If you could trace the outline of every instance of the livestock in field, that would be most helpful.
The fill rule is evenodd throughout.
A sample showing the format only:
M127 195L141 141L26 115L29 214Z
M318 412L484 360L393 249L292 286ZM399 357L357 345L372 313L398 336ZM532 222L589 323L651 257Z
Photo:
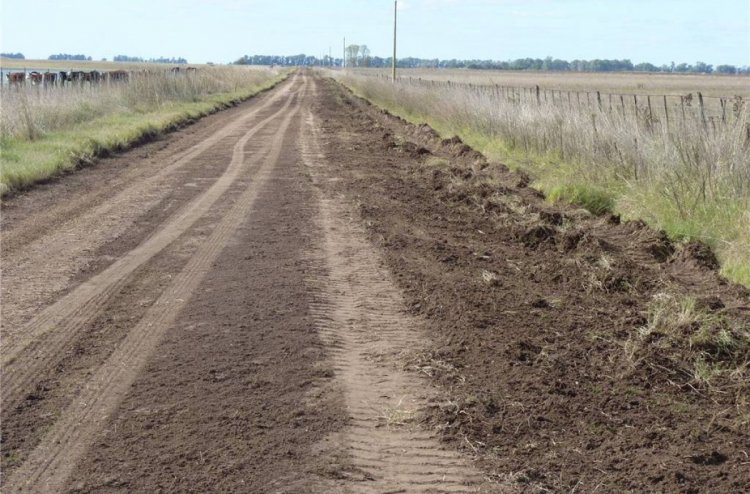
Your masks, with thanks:
M35 71L33 71L28 74L28 78L30 81L32 85L37 85L43 82L43 74L39 72Z
M20 85L25 83L26 77L25 72L12 72L6 74L6 76L10 85Z

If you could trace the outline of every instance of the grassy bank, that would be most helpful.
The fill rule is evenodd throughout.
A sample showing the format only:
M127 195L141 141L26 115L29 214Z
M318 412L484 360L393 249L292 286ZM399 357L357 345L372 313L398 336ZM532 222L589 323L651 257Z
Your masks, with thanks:
M492 158L529 172L538 188L552 200L571 201L598 213L617 212L627 219L643 219L656 228L663 229L676 240L701 240L712 247L721 261L723 275L750 287L750 146L747 135L750 119L746 104L733 114L730 123L707 131L700 121L688 119L667 124L647 120L645 111L638 119L626 118L616 114L598 113L544 103L540 105L500 98L488 92L475 91L459 86L434 88L422 85L396 84L374 77L340 73L337 78L359 95L414 123L426 122L445 136L457 135L470 145Z
M0 196L21 189L114 151L121 150L248 98L275 85L287 75L282 72L228 67L202 70L196 74L175 76L161 71L135 77L125 84L42 89L37 87L3 88L3 109L0 124Z

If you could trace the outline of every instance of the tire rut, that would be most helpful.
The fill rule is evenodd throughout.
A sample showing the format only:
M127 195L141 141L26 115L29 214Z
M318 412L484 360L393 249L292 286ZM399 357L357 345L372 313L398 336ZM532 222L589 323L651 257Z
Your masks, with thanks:
M289 98L286 103L276 112L250 128L234 147L232 159L224 174L203 194L195 199L171 218L154 234L140 245L49 307L25 325L22 331L23 339L5 342L2 350L3 378L2 396L4 408L11 407L17 404L31 388L38 376L54 365L75 340L76 336L98 315L108 299L121 288L129 275L160 252L196 222L226 191L245 168L244 157L246 143L268 124L288 110L293 98Z
M340 433L328 439L323 449L342 459L355 474L339 474L349 480L334 481L327 489L361 493L408 492L478 492L483 482L483 476L457 453L442 447L435 433L420 428L416 423L421 411L435 394L423 381L400 369L400 353L424 346L417 321L406 314L400 294L384 269L382 262L342 199L321 194L318 226L324 235L319 254L320 274L309 281L322 288L323 298L313 309L318 329L332 356L335 376L344 393L350 424ZM323 188L326 178L313 113L308 113L302 139L304 161L315 183Z
M84 193L82 197L71 196L69 201L58 201L34 214L34 222L25 220L3 231L3 275L2 296L9 310L5 311L2 323L5 343L8 347L24 337L21 330L45 307L77 285L76 276L87 268L92 253L105 242L116 242L132 228L134 218L148 214L160 206L160 202L184 175L185 170L191 170L208 155L225 154L249 126L278 111L286 96L298 83L296 76L291 82L270 93L267 97L196 144L172 157L162 156L163 160L152 167L143 164L122 172L112 180L99 175L98 180L106 180L107 187L101 187L110 197L100 197L100 192ZM210 178L200 186L193 184L195 189L206 187L216 178ZM44 271L43 279L34 278L33 274L40 270L41 265ZM105 258L99 267L100 271L112 262ZM43 228L43 235L36 237L35 230Z
M98 431L116 408L129 387L145 365L158 343L231 237L236 228L251 211L261 188L277 163L293 117L298 113L306 88L305 83L300 93L291 96L282 110L257 126L280 120L279 129L269 144L267 156L263 158L248 187L187 264L104 364L100 367L26 460L12 475L4 488L9 492L48 492L61 490L80 457L86 452ZM255 126L242 138L235 148L230 170L220 180L230 185L245 168L244 145L257 131ZM193 214L190 208L174 221L187 221ZM286 111L284 118L276 118Z

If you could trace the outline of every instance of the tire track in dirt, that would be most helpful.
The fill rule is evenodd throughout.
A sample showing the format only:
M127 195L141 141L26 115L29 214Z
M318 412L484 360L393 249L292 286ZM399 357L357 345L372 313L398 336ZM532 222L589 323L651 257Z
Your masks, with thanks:
M217 258L237 227L250 212L259 193L277 163L293 117L298 113L306 85L298 95L292 96L285 108L294 101L294 108L286 112L274 139L269 144L269 152L246 190L201 247L158 300L148 311L106 362L94 374L80 394L66 410L25 462L14 473L5 487L10 492L55 492L61 490L80 457L85 453L98 431L115 408L150 357L151 353L212 264ZM235 148L236 163L244 162L244 145L250 137L246 134L241 146Z
M118 290L130 274L170 244L200 218L225 192L244 169L244 148L248 141L269 123L288 110L294 98L290 98L278 111L250 128L234 147L232 159L224 174L205 192L168 220L155 234L100 273L82 284L30 321L23 329L21 338L3 343L2 354L3 377L2 396L4 408L11 407L18 403L29 390L38 376L55 363L75 339L77 334L97 316L109 297Z
M418 331L418 323L405 313L400 294L384 269L378 255L369 244L363 231L339 198L320 197L319 227L324 233L319 260L322 274L310 281L323 290L323 300L313 308L321 336L330 348L337 380L344 391L350 423L345 430L328 440L323 449L342 457L354 474L341 474L346 480L336 481L330 489L362 493L479 492L483 476L456 453L442 448L435 433L418 428L415 422L424 406L435 395L420 379L401 370L398 356L405 350L412 351L424 345ZM301 139L303 146L303 159L317 185L329 179L324 176L321 153L313 113L308 113Z
M120 165L121 171L110 181L106 174L97 177L103 184L100 191L84 194L80 199L73 193L63 206L58 200L52 206L33 213L34 221L16 221L12 229L3 224L3 283L0 289L7 308L2 321L4 340L9 345L22 335L20 330L48 305L62 296L76 284L75 277L89 267L90 261L100 262L100 270L112 263L111 259L91 257L103 243L116 242L131 229L136 218L158 209L176 183L208 155L225 154L250 126L278 111L286 96L299 83L297 77L251 107L210 134L205 133L206 139L177 154L176 160L162 152L160 160L151 167L141 164L130 170L126 161ZM217 175L211 172L205 187L211 184ZM43 265L44 278L33 277ZM204 187L194 184L196 197ZM174 204L167 202L165 210ZM173 213L168 210L164 218ZM107 193L110 198L100 196Z
M93 217L101 217L116 209L126 199L132 197L133 191L138 190L141 195L141 184L132 187L133 182L141 178L141 174L135 174L119 185L126 188L94 210L89 210L92 201L112 193L111 189L104 188L96 194L82 197L71 197L65 205L50 212L40 211L39 217L32 223L25 224L20 227L3 232L3 249L5 254L12 253L43 236L52 228L59 229L61 218L68 223L77 211L85 210L87 215ZM166 164L148 178L152 186L164 179L239 129L248 122L280 100L294 87L297 81L296 75L286 88L271 92L265 100L255 109L237 116L206 138L173 156Z

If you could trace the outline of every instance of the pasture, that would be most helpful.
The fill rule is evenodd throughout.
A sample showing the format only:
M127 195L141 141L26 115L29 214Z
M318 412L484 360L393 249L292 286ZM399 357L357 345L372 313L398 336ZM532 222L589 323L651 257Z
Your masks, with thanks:
M28 79L22 84L5 85L0 89L3 103L3 111L0 117L0 141L3 151L0 161L0 195L49 177L62 170L73 168L95 156L128 147L133 143L175 127L186 121L214 111L236 101L249 97L279 81L285 75L279 71L238 67L203 67L193 71L171 72L171 66L152 67L123 71L120 64L109 64L109 72L101 72L91 67L79 74L106 74L99 80L78 79L62 85L34 84ZM121 77L113 78L117 72Z
M597 213L613 212L632 219L642 219L677 239L699 240L712 246L718 253L726 276L750 286L750 112L747 104L748 86L746 77L609 74L516 73L469 71L402 71L395 86L381 71L364 70L333 74L360 95L413 122L427 122L445 135L456 135L494 159L531 173L537 187L550 198L576 203ZM714 98L713 106L697 104L697 91ZM614 98L614 104L604 94L631 92L628 96Z

